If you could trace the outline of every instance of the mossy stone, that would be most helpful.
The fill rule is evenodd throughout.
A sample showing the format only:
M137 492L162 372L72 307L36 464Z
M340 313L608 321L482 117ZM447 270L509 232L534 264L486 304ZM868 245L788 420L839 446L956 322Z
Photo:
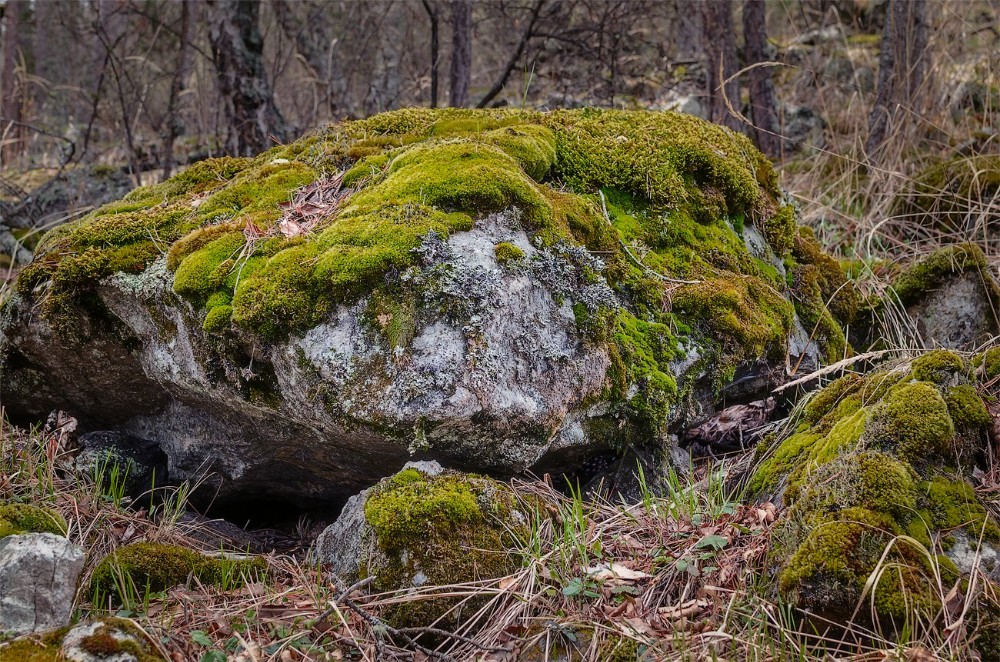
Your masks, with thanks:
M67 525L63 517L53 510L29 504L8 502L0 504L0 538L10 535L15 535L29 533L50 533L61 536L65 536L67 532Z
M1000 528L976 496L961 465L983 454L985 435L981 432L989 417L975 388L967 381L968 369L958 355L943 351L924 354L919 359L865 375L847 375L833 382L807 401L799 429L760 455L762 459L750 481L750 489L764 495L784 485L782 496L787 507L775 532L772 556L780 569L777 589L789 602L829 619L853 615L868 581L883 563L894 570L879 575L867 594L878 616L899 627L916 612L924 619L940 608L939 599L930 588L934 571L921 549L947 548L950 534L960 529L972 540L996 541ZM947 554L932 561L951 584L961 577L957 565Z
M908 461L916 463L926 462L932 457L942 457L949 454L955 434L955 426L950 416L947 404L939 391L927 382L913 382L893 389L879 406L873 410L868 439L875 446L892 450Z
M946 350L935 350L921 355L912 362L911 371L915 379L940 384L957 375L962 375L966 369L962 357L952 351Z
M510 489L485 477L446 472L432 477L411 467L378 484L364 505L365 519L371 527L376 549L363 563L361 575L375 575L375 588L382 591L397 590L424 583L435 586L503 577L521 565L517 553L527 534L527 519L518 509L518 503ZM458 602L453 599L442 598L402 604L389 610L385 617L398 626L423 625L440 617Z

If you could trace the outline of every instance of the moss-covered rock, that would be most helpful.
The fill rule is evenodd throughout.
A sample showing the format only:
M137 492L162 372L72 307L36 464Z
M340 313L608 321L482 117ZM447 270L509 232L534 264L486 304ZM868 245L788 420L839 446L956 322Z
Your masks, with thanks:
M752 492L780 498L786 507L777 527L772 557L778 569L777 589L785 600L825 618L843 619L852 615L864 595L880 618L900 625L917 611L927 617L940 608L940 596L932 588L934 571L948 578L947 585L969 570L967 549L955 546L953 540L985 541L984 558L992 559L1000 542L1000 527L979 501L970 482L973 469L985 460L991 419L961 356L939 349L902 364L863 375L847 375L831 383L804 403L800 427L772 448L761 448L761 460L749 481ZM869 614L865 605L858 613Z
M1000 188L1000 154L983 154L953 158L934 163L915 175L909 184L898 195L893 213L921 225L927 225L951 232L963 234L977 227L990 228L1000 216L995 204Z
M207 159L163 183L140 189L47 236L3 313L6 410L20 417L38 416L71 405L109 429L126 425L175 452L170 467L183 480L210 458L220 470L222 491L241 480L292 498L343 499L420 450L474 469L514 472L551 459L567 446L616 447L623 429L634 442L660 442L685 419L705 417L735 380L741 398L756 396L785 374L770 368L789 359L803 372L850 352L841 327L855 313L855 295L837 266L795 227L796 209L781 196L772 164L743 136L684 114L587 110L558 111L409 109L337 124L254 158ZM283 480L292 465L301 480Z
M893 278L890 296L902 303L924 341L951 349L971 349L981 344L1000 332L1000 286L988 267L983 250L974 244L958 244L939 249L910 265Z
M530 515L508 486L482 476L445 471L434 463L415 463L363 493L363 497L348 504L337 523L328 528L318 540L315 554L319 560L334 564L338 571L354 578L375 577L373 587L379 591L401 591L499 578L514 572L522 564L518 554L527 540ZM397 626L418 626L433 622L457 606L459 601L451 597L403 603L390 609L384 617ZM461 607L468 614L482 606L482 601L473 601ZM453 612L444 617L447 622L461 622L460 614ZM346 548L342 543L347 536L354 540ZM345 564L345 557L353 552L352 558Z
M123 546L103 559L94 570L91 579L91 592L102 600L108 597L120 602L128 598L141 600L147 592L159 592L194 579L206 584L230 588L241 586L266 574L266 565L262 559L231 559L223 557L211 557L185 547L162 543L140 542Z
M50 533L61 536L65 536L67 532L67 526L63 517L53 510L28 504L8 502L0 504L0 538L10 535L29 533Z
M98 620L86 621L31 637L18 639L0 644L0 662L56 662L60 660L72 660L76 662L100 662L106 660L144 662L162 662L163 659L145 633L127 620L118 618L103 618Z

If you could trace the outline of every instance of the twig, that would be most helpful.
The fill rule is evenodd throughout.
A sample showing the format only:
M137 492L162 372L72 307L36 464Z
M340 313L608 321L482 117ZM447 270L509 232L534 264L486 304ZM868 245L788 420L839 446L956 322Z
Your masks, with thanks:
M390 637L394 635L401 637L410 646L431 658L442 660L448 662L455 662L452 657L421 645L413 638L360 608L355 602L348 597L353 590L374 581L375 577L370 577L343 590L335 600L335 604L343 604L357 614L371 626L376 634L381 631L386 632ZM381 648L381 638L376 636L377 645ZM380 650L378 659L384 659Z
M614 232L619 243L633 263L648 275L663 281L678 284L699 284L703 282L699 280L686 280L671 278L664 275L650 268L640 261L631 251L619 235L612 222L607 208L604 193L598 190L605 219Z
M773 389L771 393L779 393L790 388L810 381L821 376L835 372L855 363L859 361L875 358L879 358L887 354L903 352L907 350L893 349L877 350L849 357L779 386Z

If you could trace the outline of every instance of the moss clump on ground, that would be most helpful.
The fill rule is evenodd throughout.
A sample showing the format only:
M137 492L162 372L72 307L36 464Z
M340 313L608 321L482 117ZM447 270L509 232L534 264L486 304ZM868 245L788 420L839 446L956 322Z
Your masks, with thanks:
M417 585L444 585L505 576L520 566L516 553L527 534L527 519L517 508L518 504L510 489L485 477L448 473L431 477L411 467L378 485L365 503L365 517L372 530L374 548L368 558L362 560L362 576L375 575L375 589L382 591L405 589ZM423 625L432 622L456 604L456 600L441 598L404 604L390 609L386 616L393 623L400 626Z
M962 376L965 370L964 360L956 353L948 350L935 350L922 355L914 360L910 369L915 379L939 384L944 383L957 375Z
M266 567L261 559L231 560L219 557L208 557L196 551L181 546L159 543L143 542L130 544L120 548L103 559L94 570L91 581L91 589L93 593L104 596L112 596L121 601L123 586L127 592L133 590L140 598L147 592L160 592L194 578L206 584L238 586L266 573Z
M932 164L914 177L910 185L899 194L895 207L894 214L924 225L962 233L983 222L990 222L989 218L984 219L982 214L992 212L993 220L998 216L995 207L991 207L1000 191L1000 155L992 154L979 155L955 158Z
M60 646L62 639L69 628L66 627L39 635L21 638L6 642L0 642L0 662L57 662L64 659L62 655Z
M10 535L47 532L62 536L66 536L67 528L65 520L59 514L52 510L28 504L14 503L0 503L0 538Z
M66 636L76 628L69 626L41 634L22 638L0 644L0 662L53 662L66 659L63 653L63 645L73 646L99 660L135 660L139 662L160 662L164 659L157 653L149 641L146 634L127 620L109 617L94 621L92 625L81 625L75 627L87 627L93 631L78 641Z
M926 616L939 608L938 599L929 589L932 570L923 552L911 542L897 541L885 557L886 546L898 536L906 533L926 549L948 549L951 532L962 529L971 540L1000 541L1000 528L980 502L967 478L985 455L988 425L992 422L960 356L941 351L925 354L910 363L865 375L849 375L836 380L809 400L803 408L802 422L796 431L765 452L750 481L750 490L767 495L779 490L787 507L775 533L773 557L779 568L779 593L794 604L826 618L841 618L852 615L869 578L880 562L896 564L900 572L885 573L874 589L874 604L879 617L899 624L915 610ZM934 562L953 581L958 577L955 563L943 556Z

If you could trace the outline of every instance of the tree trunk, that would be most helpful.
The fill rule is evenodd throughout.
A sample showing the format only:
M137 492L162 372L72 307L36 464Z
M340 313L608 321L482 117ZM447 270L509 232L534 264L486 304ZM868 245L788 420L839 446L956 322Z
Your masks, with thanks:
M702 43L703 26L702 21L702 13L699 8L696 0L674 0L673 8L675 20L676 58L682 62L693 62L701 59L704 54Z
M254 0L210 0L209 34L213 59L228 125L228 150L232 155L251 156L269 148L271 136L279 142L285 139L285 123L274 101L271 89L266 77L263 60L263 40L259 28L259 16L260 4Z
M297 8L305 3L294 3L289 0L273 0L272 5L282 31L295 45L295 49L305 62L321 89L323 102L332 115L336 115L342 104L345 90L339 88L337 83L342 83L342 75L332 52L337 39L331 39L326 29L329 25L324 22L310 22L308 15L304 20Z
M189 46L192 35L191 5L193 0L180 0L181 8L181 21L178 50L176 56L166 114L166 130L164 136L163 152L161 161L164 181L170 177L174 166L174 158L173 154L175 139L184 134L185 126L178 107L180 98L185 88L186 80L190 70Z
M439 15L437 11L428 0L423 0L423 6L430 20L431 34L430 46L431 64L430 74L431 76L431 108L437 108L439 100Z
M453 0L451 5L452 11L452 26L453 34L450 77L450 105L454 107L463 107L467 104L471 75L472 53L472 9L471 0Z
M705 51L706 85L706 107L708 118L712 121L739 131L741 124L739 118L730 113L727 107L726 100L736 109L740 104L739 84L737 80L731 77L737 72L737 58L732 17L732 0L712 0L701 2Z
M869 133L866 146L869 157L876 160L889 135L900 108L919 113L918 106L928 67L927 58L928 24L926 0L890 0L880 47L878 82L875 101L869 120Z
M16 122L20 122L21 98L18 82L17 66L18 62L18 22L22 0L9 0L3 10L3 37L2 60L0 64L0 165L10 162L19 151L18 147L20 128Z
M758 148L770 157L780 157L781 147L771 67L759 66L748 71L750 104L754 138ZM768 61L766 47L767 43L765 5L764 0L745 0L743 7L743 19L745 46L746 66Z

